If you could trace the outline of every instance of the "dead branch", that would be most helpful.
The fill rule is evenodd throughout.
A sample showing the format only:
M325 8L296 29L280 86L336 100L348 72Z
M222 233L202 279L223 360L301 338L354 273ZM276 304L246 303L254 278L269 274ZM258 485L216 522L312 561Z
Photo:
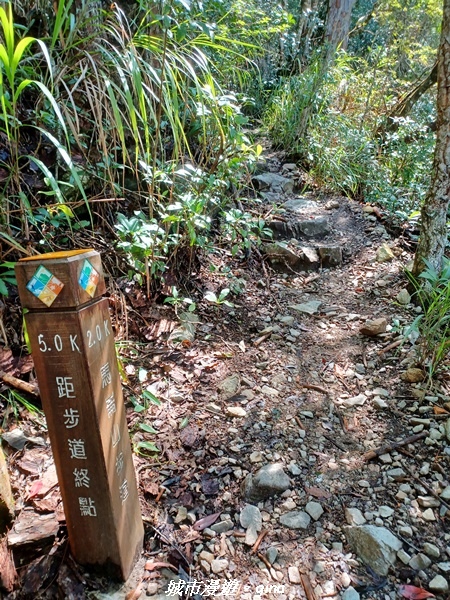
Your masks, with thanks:
M257 551L261 543L264 538L268 533L268 530L262 530L257 539L250 552L250 554L255 554Z
M383 447L366 452L363 456L364 461L368 461L374 459L381 455L392 451L407 445L412 444L428 435L429 432L423 431L419 433L404 439L398 442L393 442L384 446Z
M18 378L0 371L0 379L4 381L7 384L17 389L35 396L39 396L39 392L37 386L33 385Z

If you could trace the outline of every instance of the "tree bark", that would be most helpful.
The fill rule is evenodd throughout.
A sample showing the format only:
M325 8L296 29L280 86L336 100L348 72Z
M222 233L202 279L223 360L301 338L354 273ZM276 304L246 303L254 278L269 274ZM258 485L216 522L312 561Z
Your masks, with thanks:
M440 44L438 52L437 79L438 86L437 99L437 125L436 144L433 165L431 186L421 210L421 232L412 271L415 276L419 275L426 267L424 260L428 261L437 271L441 270L443 257L447 239L447 213L450 196L450 47L450 0L443 0L443 19Z
M336 51L339 48L346 50L350 26L351 15L355 0L329 0L329 5L325 30L325 42L327 45L327 57L328 61L332 61Z

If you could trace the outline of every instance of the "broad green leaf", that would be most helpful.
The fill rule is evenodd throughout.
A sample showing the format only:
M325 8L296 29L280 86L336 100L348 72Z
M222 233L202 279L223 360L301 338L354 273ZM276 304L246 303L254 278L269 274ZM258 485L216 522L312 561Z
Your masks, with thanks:
M180 423L179 425L179 429L181 430L185 428L189 423L189 417L184 417Z
M149 452L154 452L159 453L160 451L158 447L153 443L146 441L141 441L136 445L136 449L141 450L141 449L151 451Z
M142 393L142 397L148 400L152 403L158 406L161 406L161 401L153 394L149 391L148 390L144 390Z
M159 434L159 432L149 425L148 425L144 423L140 423L139 426L139 428L148 433L155 434Z

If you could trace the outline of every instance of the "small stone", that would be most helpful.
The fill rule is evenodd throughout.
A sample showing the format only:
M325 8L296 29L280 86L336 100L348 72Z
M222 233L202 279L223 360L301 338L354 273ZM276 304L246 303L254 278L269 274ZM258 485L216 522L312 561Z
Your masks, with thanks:
M442 576L440 575L436 575L429 583L429 587L432 591L440 593L444 593L448 591L449 587L447 580Z
M399 529L399 534L403 536L404 537L412 537L413 535L413 531L411 527L409 526L400 526Z
M402 305L408 305L411 301L411 297L407 289L405 288L401 290L397 294L396 298L397 302Z
M440 501L436 498L432 496L419 496L418 495L417 500L420 506L424 508L430 508L439 507L440 505Z
M305 303L293 305L290 306L290 308L296 310L296 311L308 314L314 314L318 312L319 308L322 304L322 302L313 300Z
M364 325L360 329L360 334L370 337L374 337L382 333L386 332L388 321L384 318L378 318L376 319L370 319L366 321Z
M391 260L394 259L394 255L390 247L385 243L383 243L377 251L376 256L377 263L378 262L386 262Z
M240 523L242 527L246 529L246 533L245 542L246 545L253 546L256 541L258 537L258 533L262 527L262 516L260 510L255 506L251 504L247 504L241 511L240 516Z
M288 326L293 325L295 321L294 317L289 315L285 316L283 316L279 318L279 321L284 324Z
M450 500L450 486L448 486L441 492L440 497L445 500Z
M431 561L429 557L422 553L419 553L414 556L413 556L409 562L409 566L415 570L422 570L428 568L428 567L431 563Z
M373 404L376 406L374 407L380 410L389 408L389 406L387 402L383 399L378 396L375 396L373 399Z
M424 380L426 376L425 372L421 369L412 367L408 369L404 372L400 376L403 381L410 383L415 383L420 382Z
M349 543L357 555L363 562L371 567L374 571L380 575L386 576L390 568L395 562L396 558L396 554L402 547L402 542L397 538L385 527L379 527L372 525L363 525L361 526L349 526L345 528L346 536Z
M395 480L403 479L402 478L406 475L405 471L401 468L397 468L391 469L387 471L387 475Z
M422 518L426 521L436 521L436 517L432 509L430 508L429 508L422 512Z
M159 584L156 582L150 582L147 586L146 595L149 596L155 595L158 591L159 587Z
M287 512L288 511L296 510L297 506L295 502L292 498L288 498L281 506L282 509Z
M199 555L199 559L202 560L206 561L207 563L211 564L214 559L214 554L210 552L203 550Z
M407 552L402 549L397 552L397 557L405 564L409 564L411 557Z
M213 573L218 574L228 569L229 565L229 561L225 559L214 559L211 563L211 568Z
M300 511L293 511L280 516L280 523L285 526L291 529L307 529L309 525L311 520L310 516L306 512Z
M327 201L324 206L325 210L331 210L336 209L340 207L340 203L336 200L332 200L334 199Z
M294 463L290 463L287 468L292 475L295 476L301 475L302 471L300 467Z
M325 570L325 563L322 561L317 561L314 566L313 569L314 572L319 574L324 572Z
M262 385L261 391L263 394L271 398L280 396L278 390L275 389L266 385L264 385L263 387Z
M275 547L271 547L267 549L266 556L270 564L274 564L277 558L278 554L278 549Z
M224 400L226 400L232 397L237 394L240 388L240 374L233 374L228 377L219 383L218 389L222 396Z
M272 496L280 494L290 488L290 480L284 471L282 463L272 463L260 468L255 475L249 474L245 479L242 488L243 495L247 501L256 503L267 499Z
M313 501L309 501L311 502L308 502L305 508L306 512L310 515L313 520L316 521L320 518L324 511L320 503Z
M181 507L178 507L178 511L177 514L174 519L175 523L180 523L185 520L186 520L188 511L187 512L187 508L183 506L179 506Z
M388 506L380 506L379 509L379 513L382 518L388 518L394 514L394 509Z
M241 418L247 416L247 412L241 407L235 406L229 406L227 407L226 408L226 413L228 416Z
M423 550L426 555L431 557L432 558L439 558L440 556L440 549L435 545L428 542L425 542L423 546Z
M321 587L324 595L323 597L330 597L336 594L337 592L335 582L331 580L329 580L321 583Z
M256 452L252 452L249 457L250 462L254 464L257 463L262 462L264 458L263 454L259 451L254 451Z
M290 566L288 569L288 574L289 582L293 584L299 584L301 583L301 579L300 574L298 567L294 566Z
M346 522L350 525L362 525L366 523L366 520L363 515L359 509L350 507L345 509L345 516Z
M360 598L360 594L351 586L350 585L341 595L341 600L359 600Z
M446 422L444 428L445 426L445 434L448 441L450 442L450 417Z
M379 460L384 464L391 464L392 462L392 458L390 454L386 453L379 456Z
M225 520L217 522L210 527L212 531L214 531L218 534L224 533L233 529L234 525L231 519L225 519Z
M441 563L437 563L437 567L443 572L448 573L450 572L450 562L439 562Z

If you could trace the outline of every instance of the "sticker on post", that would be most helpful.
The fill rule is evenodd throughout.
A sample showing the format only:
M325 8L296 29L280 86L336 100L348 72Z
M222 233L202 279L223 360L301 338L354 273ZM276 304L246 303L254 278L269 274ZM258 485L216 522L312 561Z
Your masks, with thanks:
M36 271L33 276L27 284L26 288L35 296L39 299L48 307L50 307L65 285L58 279L47 269L41 265Z
M98 283L100 276L99 274L88 260L85 260L82 267L78 282L82 289L84 290L92 297L94 296Z

